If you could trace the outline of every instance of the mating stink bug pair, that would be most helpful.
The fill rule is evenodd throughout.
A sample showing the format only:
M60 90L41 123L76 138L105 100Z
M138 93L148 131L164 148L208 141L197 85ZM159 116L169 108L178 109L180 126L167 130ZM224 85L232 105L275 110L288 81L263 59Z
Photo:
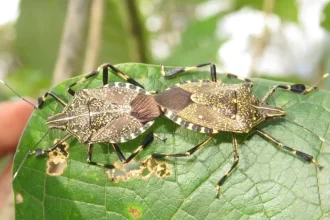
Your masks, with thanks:
M88 163L112 169L113 164L103 164L92 161L93 143L106 142L111 143L120 160L125 163L131 160L153 140L153 134L149 133L139 148L130 156L126 159L121 152L117 143L122 143L135 138L151 126L155 118L160 116L164 113L169 118L180 125L197 132L209 134L207 139L185 153L177 154L153 154L152 157L156 158L189 156L202 147L217 133L221 131L232 132L234 159L234 163L228 172L217 182L217 195L219 195L219 189L231 172L238 163L238 149L235 133L246 133L252 130L286 150L290 151L306 161L313 162L316 166L321 167L312 156L285 146L255 126L268 118L282 117L286 114L283 109L268 105L265 100L278 88L283 88L294 92L305 93L310 92L313 88L306 90L304 86L299 84L288 86L277 86L270 90L261 101L252 95L252 82L246 78L243 84L225 84L217 82L215 66L207 63L191 67L175 69L163 74L168 77L193 69L208 65L211 65L211 71L212 81L206 80L183 82L153 96L143 89L141 85L110 64L102 65L98 70L88 75L81 80L70 85L68 91L74 98L67 104L52 91L47 92L39 101L37 108L41 108L47 96L51 96L64 106L63 112L50 117L46 123L52 128L58 128L69 132L49 149L32 151L28 154L44 154L54 150L57 146L73 135L83 144L89 144L87 159ZM102 71L104 87L99 89L84 89L74 92L72 87L96 75ZM109 68L129 83L118 83L108 84L108 72ZM228 74L228 76L238 78L234 75Z

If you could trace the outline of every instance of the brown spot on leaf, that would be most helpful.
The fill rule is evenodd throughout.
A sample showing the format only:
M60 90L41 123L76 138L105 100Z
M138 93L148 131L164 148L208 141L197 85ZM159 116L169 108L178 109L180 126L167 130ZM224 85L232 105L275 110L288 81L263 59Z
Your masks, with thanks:
M130 207L129 212L133 217L137 218L141 217L141 215L139 211L135 208L134 207Z

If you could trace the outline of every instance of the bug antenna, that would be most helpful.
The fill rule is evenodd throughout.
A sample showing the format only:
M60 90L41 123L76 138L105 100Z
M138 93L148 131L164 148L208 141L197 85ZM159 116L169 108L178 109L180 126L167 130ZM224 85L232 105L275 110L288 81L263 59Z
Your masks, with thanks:
M4 84L7 88L11 90L14 94L26 102L31 105L36 109L38 108L38 107L26 99L20 95L12 88L2 80L0 80L0 83Z
M329 73L325 73L315 84L302 92L299 94L305 94L313 90L318 89L317 85L326 78L330 75ZM297 96L296 98L294 98L289 101L280 107L282 108L289 104L290 103L298 98Z
M318 135L309 129L291 120L286 117L283 117L283 119L291 123L296 125L297 126L314 135L320 140L327 145L330 146L330 143L324 138Z
M49 132L49 129L42 137L34 146L32 149L30 149L24 157L17 170L14 174L12 179L9 185L10 188L12 184L23 165L29 156L34 154L33 148L34 150Z
M18 173L22 167L24 163L30 154L31 152L31 150L29 150L27 154L26 154L24 158L20 164L17 170L13 176L13 177L9 185L10 188L11 186L13 183L13 182L15 179Z

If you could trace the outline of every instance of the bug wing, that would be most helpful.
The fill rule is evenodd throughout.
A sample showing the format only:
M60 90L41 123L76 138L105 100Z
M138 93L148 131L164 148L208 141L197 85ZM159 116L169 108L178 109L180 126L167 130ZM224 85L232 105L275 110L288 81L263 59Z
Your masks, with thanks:
M199 89L189 97L194 102L177 114L177 115L195 124L220 131L244 132L248 132L252 125L250 120L251 118L251 105L250 101L251 96L250 91L245 84L234 84L208 83L203 83L202 87L198 84L194 87L203 88L203 90Z
M143 126L138 120L128 114L121 114L116 118L108 122L109 123L101 128L91 136L91 142L101 142L120 143L125 142L136 137Z
M125 142L135 137L137 132L145 126L137 119L131 115L131 103L134 98L138 96L139 92L133 89L125 87L112 87L109 89L103 89L100 96L100 91L90 97L92 97L88 105L90 110L91 128L96 131L93 132L90 138L90 142L105 142L118 143Z
M183 120L191 124L219 131L229 131L242 132L246 130L246 124L240 123L240 117L238 113L239 111L237 101L237 95L236 91L240 89L241 84L231 84L231 85L212 82L200 81L198 82L188 82L179 84L161 93L156 95L156 102L168 113L164 113L174 121L179 124L185 124L180 121ZM182 120L175 120L177 116ZM202 129L194 129L198 131ZM170 115L176 115L174 117Z
M209 103L205 100L207 104L203 103L198 103L194 102L185 108L181 111L176 114L184 120L197 125L215 130L222 131L240 131L242 128L236 120L237 107L235 103L226 107L225 106L217 107L218 103L213 105ZM198 94L194 94L194 99L195 99ZM206 94L201 95L205 96ZM211 100L213 99L208 99Z
M67 131L74 135L78 139L80 143L90 143L107 142L110 140L115 140L115 142L119 142L120 136L122 141L129 136L127 129L132 126L131 132L135 132L136 129L143 127L143 124L142 124L131 116L130 115L131 108L130 103L138 94L136 90L124 87L116 87L114 86L110 88L88 89L78 90L73 100L68 105L64 112L67 116L68 124Z
M193 94L179 87L174 87L162 92L157 94L155 97L156 102L163 108L165 108L176 114L186 107L193 103L190 97Z

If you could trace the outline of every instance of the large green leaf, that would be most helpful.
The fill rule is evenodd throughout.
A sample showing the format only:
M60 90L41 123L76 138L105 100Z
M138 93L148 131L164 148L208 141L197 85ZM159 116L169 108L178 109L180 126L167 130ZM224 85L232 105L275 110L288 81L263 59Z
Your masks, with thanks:
M154 175L146 180L135 177L126 182L113 183L107 178L104 169L86 164L85 159L87 147L80 144L74 138L68 141L70 147L68 165L61 176L56 177L45 174L47 157L37 158L29 156L13 184L16 197L16 219L132 219L138 217L145 219L157 218L166 219L246 219L250 217L258 219L274 218L279 219L324 219L330 215L330 154L330 147L305 129L311 129L316 134L329 139L330 111L330 97L328 91L316 91L306 95L293 94L287 91L277 91L269 101L279 106L293 99L286 107L288 118L304 126L304 129L285 120L272 120L263 125L262 129L289 146L313 155L325 168L320 171L312 164L304 162L294 156L280 150L254 133L238 135L240 161L238 166L222 187L220 199L215 199L215 186L220 177L227 171L233 162L231 135L226 133L218 135L202 149L190 157L166 160L173 174L167 178L160 178ZM205 139L206 135L197 133L176 125L166 118L159 118L151 129L162 136L167 137L167 143L156 140L138 156L136 160L142 160L152 153L165 153L184 152ZM185 80L210 78L206 72L186 73L180 78L166 79L160 76L158 66L139 64L122 64L116 66L149 89L161 91L172 84ZM47 130L45 122L48 116L60 111L62 107L50 98L42 110L35 110L21 139L18 152L15 157L14 170L16 170L27 152L40 140ZM108 143L94 146L94 161L113 163L119 160ZM259 79L255 79L254 93L261 98L277 82ZM54 130L49 132L37 147L46 148L51 146L55 139L64 136L64 132ZM65 89L75 78L64 82L54 88L54 92L66 101L71 100ZM141 137L120 145L125 155L132 153L141 141ZM88 81L83 87L101 87L101 75L97 79ZM111 75L111 81L122 81Z

